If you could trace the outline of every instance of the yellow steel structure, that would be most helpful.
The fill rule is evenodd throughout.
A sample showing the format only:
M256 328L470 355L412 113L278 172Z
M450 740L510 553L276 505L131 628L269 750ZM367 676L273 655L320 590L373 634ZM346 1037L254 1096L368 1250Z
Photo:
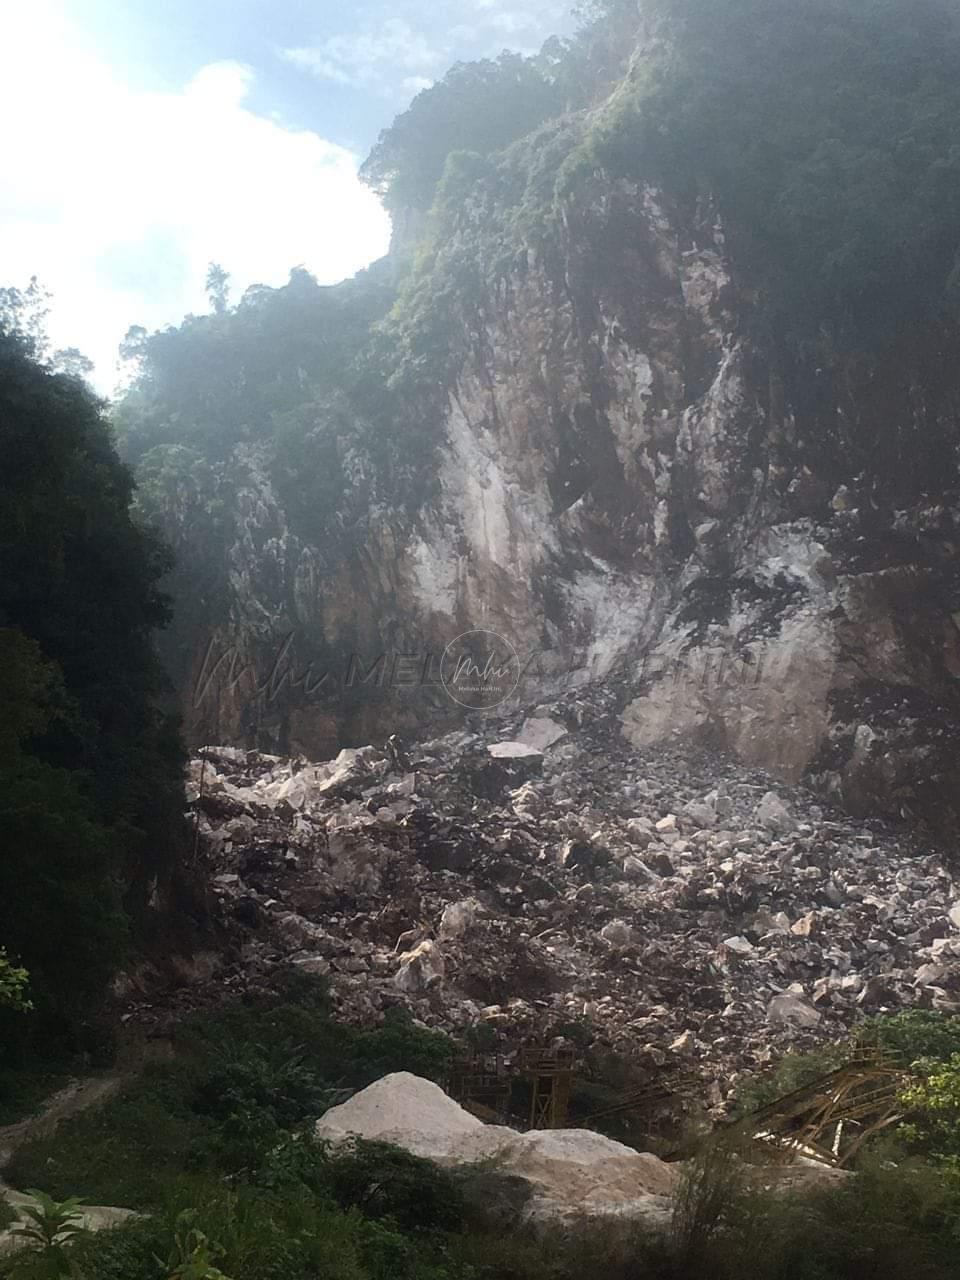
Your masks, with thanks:
M900 1063L876 1047L861 1046L848 1061L736 1122L734 1127L786 1161L800 1154L838 1168L848 1165L866 1140L873 1135L897 1122L902 1116L899 1097L908 1074Z
M529 1122L531 1128L563 1127L568 1114L576 1062L574 1050L536 1047L521 1049L518 1059L512 1064L499 1054L464 1054L454 1060L448 1069L445 1084L448 1093L480 1119L504 1121L509 1115L512 1080L518 1076L529 1082L531 1095Z
M531 1100L530 1124L533 1129L563 1127L566 1121L571 1097L575 1063L575 1052L571 1049L526 1048L521 1051L520 1071L531 1082Z

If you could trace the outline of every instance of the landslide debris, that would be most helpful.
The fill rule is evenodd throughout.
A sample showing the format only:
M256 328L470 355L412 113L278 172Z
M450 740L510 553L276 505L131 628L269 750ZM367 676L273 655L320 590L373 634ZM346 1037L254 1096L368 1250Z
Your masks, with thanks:
M203 966L203 981L236 991L263 989L280 968L327 976L339 1015L362 1025L377 1025L390 1008L403 1007L425 1025L458 1034L489 1027L504 1052L576 1033L654 1072L685 1071L701 1078L709 1105L720 1111L739 1077L793 1051L840 1038L860 1016L912 1006L952 1010L960 1006L960 897L953 877L933 848L878 821L857 821L824 808L813 796L717 755L637 750L617 732L617 692L596 685L502 721L485 721L430 741L343 750L333 761L317 763L228 747L208 747L190 764L188 789L200 857L206 859L219 911L238 939L232 957ZM130 1015L150 1015L133 1000Z

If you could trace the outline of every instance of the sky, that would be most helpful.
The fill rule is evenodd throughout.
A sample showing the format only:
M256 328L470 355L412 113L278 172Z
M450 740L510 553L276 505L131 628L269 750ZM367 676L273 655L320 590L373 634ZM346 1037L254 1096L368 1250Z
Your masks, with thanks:
M548 36L572 29L569 0L179 0L0 0L0 110L4 124L4 161L0 175L0 285L24 286L33 274L54 295L48 327L54 347L76 346L95 362L94 384L105 394L116 382L118 345L130 324L159 328L207 308L203 284L208 262L219 261L230 274L234 299L250 284L282 285L291 267L304 265L324 284L349 276L387 251L390 224L375 198L357 179L357 169L383 127L456 61L495 55L505 48L534 53Z

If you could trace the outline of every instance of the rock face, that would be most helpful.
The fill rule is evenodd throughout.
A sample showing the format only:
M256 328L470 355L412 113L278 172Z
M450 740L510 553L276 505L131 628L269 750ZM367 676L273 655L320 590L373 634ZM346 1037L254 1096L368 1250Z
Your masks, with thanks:
M530 709L567 730L537 756L538 772L522 779L490 774L491 744L515 741L527 713L423 742L347 752L328 765L215 747L190 764L190 786L200 856L206 860L220 917L236 937L234 953L200 986L209 996L268 987L283 966L325 975L340 1016L370 1027L399 1006L429 1027L462 1035L470 1028L508 1055L570 1035L623 1055L645 1080L689 1076L720 1111L742 1072L753 1073L788 1052L842 1039L860 1016L908 1007L960 1010L960 918L957 883L932 846L876 820L858 821L822 806L806 789L785 786L729 757L634 747L620 733L621 689L612 680ZM291 806L291 782L301 783Z
M403 499L375 486L362 456L350 457L355 502L348 533L320 547L297 536L254 448L243 446L233 459L233 540L227 551L231 600L214 627L180 638L184 709L191 738L327 757L343 745L466 714L440 684L440 657L454 637L480 627L499 633L516 651L522 679L515 700L543 697L622 667L633 676L623 710L623 733L638 748L689 740L709 743L792 781L809 778L854 812L923 818L945 834L960 829L957 734L960 663L959 507L955 488L957 352L845 363L796 375L774 343L742 264L731 264L714 211L683 215L654 189L586 174L539 239L524 239L491 194L461 220L464 243L501 223L510 265L451 319L459 359L428 426L435 444L420 491ZM540 750L551 731L529 726L520 741ZM566 122L572 147L584 125ZM941 466L919 465L938 450Z

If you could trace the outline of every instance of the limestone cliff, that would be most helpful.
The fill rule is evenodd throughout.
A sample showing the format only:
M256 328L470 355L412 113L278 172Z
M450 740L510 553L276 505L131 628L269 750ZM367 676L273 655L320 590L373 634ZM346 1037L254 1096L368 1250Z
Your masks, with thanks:
M547 218L531 229L512 214L500 179L481 185L435 253L471 255L480 268L443 314L451 354L446 376L408 406L428 442L405 473L403 437L386 469L372 460L372 445L345 432L337 440L346 497L321 538L298 530L269 473L270 443L237 446L230 459L226 609L178 635L181 687L190 737L326 757L341 745L380 740L422 721L463 715L437 682L437 663L446 643L470 628L490 628L512 643L524 674L514 698L531 702L572 681L596 680L625 665L634 691L623 713L623 732L639 746L694 737L795 780L808 776L854 810L921 818L948 833L960 817L956 747L960 661L956 456L956 335L932 331L886 360L845 355L815 366L786 349L758 299L747 262L730 260L720 219L708 201L682 207L653 187L595 172L578 176ZM514 172L545 147L570 155L586 117L551 126L512 155Z

